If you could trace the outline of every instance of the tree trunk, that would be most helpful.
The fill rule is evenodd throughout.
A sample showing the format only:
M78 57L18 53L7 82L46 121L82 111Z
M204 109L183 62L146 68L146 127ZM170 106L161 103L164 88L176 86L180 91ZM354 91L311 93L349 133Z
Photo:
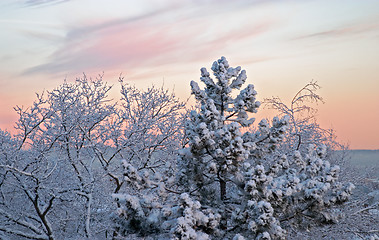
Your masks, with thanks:
M223 180L225 179L219 178L220 186L220 197L222 201L224 201L226 196L226 182Z
M226 197L226 182L223 178L219 178L220 184L220 197L222 202L224 202ZM228 229L227 228L227 213L225 209L224 210L224 211L221 215L220 228L224 230ZM225 204L224 207L225 208Z

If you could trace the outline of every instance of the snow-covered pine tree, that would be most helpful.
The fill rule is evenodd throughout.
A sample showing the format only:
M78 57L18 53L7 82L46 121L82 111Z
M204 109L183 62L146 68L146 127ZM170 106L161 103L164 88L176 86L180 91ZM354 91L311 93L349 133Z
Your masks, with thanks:
M183 156L182 161L183 167L182 176L185 181L193 182L193 184L186 184L190 193L198 192L206 196L202 201L209 199L209 192L215 190L214 183L218 183L219 198L223 201L227 199L227 183L232 175L237 172L241 164L248 158L250 150L255 148L255 143L243 138L240 128L249 126L254 122L254 118L249 118L248 113L255 113L261 102L255 100L256 92L252 84L241 90L237 96L232 97L232 91L240 89L247 79L246 72L239 67L234 68L229 66L229 64L225 57L222 58L214 62L212 68L216 81L213 80L206 68L201 68L201 80L205 85L205 89L201 90L198 84L194 81L191 82L192 93L201 105L200 111L191 111L189 120L186 127L186 131L189 141L189 147L182 151Z
M226 237L234 232L239 239L245 236L251 239L281 239L286 237L286 232L281 225L296 225L296 221L307 219L331 223L337 221L333 211L327 211L334 205L346 201L353 188L352 184L342 185L338 180L339 167L331 165L326 159L326 147L322 145L310 144L307 151L302 152L291 149L283 149L285 137L291 123L290 116L274 117L271 124L264 119L259 123L257 129L245 128L242 135L241 128L249 127L254 123L254 118L249 118L249 113L255 113L260 105L256 98L256 92L252 83L240 91L246 80L246 72L239 67L231 68L224 56L213 63L212 69L215 82L205 68L201 69L201 80L206 87L202 90L196 82L191 82L192 93L201 106L199 111L192 111L186 127L186 132L189 142L188 147L181 151L180 168L180 180L184 190L189 192L193 197L222 215L223 220L220 225ZM232 91L239 91L235 95Z
M205 68L201 69L201 80L205 86L202 90L196 82L191 82L192 91L200 105L200 110L192 111L186 125L187 147L181 150L178 165L179 171L175 182L158 180L153 180L152 172L140 172L124 161L124 174L129 186L143 186L140 193L113 195L119 206L117 213L114 217L123 236L133 231L135 219L140 229L153 229L156 237L161 236L172 239L285 239L287 234L286 227L297 227L300 222L307 224L312 221L327 223L336 222L336 211L329 211L334 205L346 202L353 188L352 184L342 185L338 180L339 167L331 165L326 159L326 146L310 144L305 152L291 149L284 149L286 133L289 129L290 120L288 116L274 117L271 123L264 119L258 125L256 129L250 127L255 120L248 115L256 112L260 104L256 99L256 91L251 83L240 91L246 80L246 72L239 67L230 67L226 59L223 57L213 63L212 69L215 81Z

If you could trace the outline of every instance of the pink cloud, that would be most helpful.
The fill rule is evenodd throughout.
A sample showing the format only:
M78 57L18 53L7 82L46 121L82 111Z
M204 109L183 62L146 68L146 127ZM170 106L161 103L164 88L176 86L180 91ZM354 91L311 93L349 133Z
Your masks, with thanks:
M193 7L192 11L174 5L139 17L113 20L93 25L77 27L68 32L64 45L51 55L48 62L28 69L23 74L38 73L49 73L86 72L94 70L100 71L117 68L132 68L158 66L164 64L174 64L180 61L184 63L189 61L206 60L223 49L231 43L236 44L240 41L255 37L268 31L274 25L272 21L263 20L256 23L248 22L234 29L222 28L212 29L212 17L204 17L201 8ZM198 16L193 16L193 11L200 11ZM212 30L212 34L207 33Z

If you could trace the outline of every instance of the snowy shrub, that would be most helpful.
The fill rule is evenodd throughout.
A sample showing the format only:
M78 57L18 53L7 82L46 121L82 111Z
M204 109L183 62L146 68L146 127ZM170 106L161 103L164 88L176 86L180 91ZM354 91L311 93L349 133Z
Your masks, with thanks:
M168 198L168 194L171 191L167 186L166 180L160 176L150 174L145 171L139 171L125 160L123 160L125 182L134 194L113 194L113 198L117 202L118 208L116 212L112 215L118 235L122 236L126 236L131 233L138 233L142 235L157 234L169 232L172 239L205 239L210 239L208 234L216 232L221 216L210 209L203 209L199 201L194 201L187 193L177 194Z

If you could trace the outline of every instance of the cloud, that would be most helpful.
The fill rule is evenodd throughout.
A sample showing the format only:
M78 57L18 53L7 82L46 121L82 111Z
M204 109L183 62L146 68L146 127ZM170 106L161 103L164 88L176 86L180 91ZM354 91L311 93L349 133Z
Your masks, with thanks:
M365 23L346 26L337 27L329 30L321 31L309 34L302 35L295 38L292 40L297 40L315 38L327 38L346 37L360 35L369 33L375 31L379 30L379 23L375 22L373 23Z
M25 0L23 4L24 7L45 7L53 5L55 5L67 2L70 0Z
M145 20L154 18L174 10L174 6L168 6L165 8L159 9L142 14L134 17L130 17L115 19L107 21L97 24L89 25L85 25L73 28L68 31L67 36L68 39L85 37L91 34L97 33L97 32L111 28L122 27L126 25L136 24Z
M117 68L122 69L143 68L168 64L174 64L179 61L184 62L208 59L215 51L219 51L231 44L237 44L241 41L263 34L274 26L274 22L265 20L257 21L247 21L243 24L232 24L228 27L219 28L223 25L218 22L225 12L212 17L203 15L208 11L199 6L193 6L172 4L152 12L135 17L115 19L92 25L80 25L73 28L68 31L63 45L50 56L48 62L25 70L23 74L44 73L52 74L56 73L99 71ZM237 13L228 13L230 17Z

